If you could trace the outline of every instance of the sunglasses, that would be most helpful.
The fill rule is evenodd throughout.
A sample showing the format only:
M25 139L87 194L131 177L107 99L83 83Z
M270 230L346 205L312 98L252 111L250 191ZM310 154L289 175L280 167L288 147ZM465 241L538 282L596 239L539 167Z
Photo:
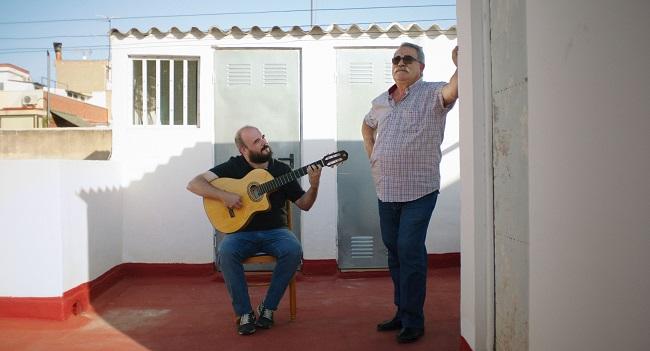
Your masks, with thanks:
M419 62L416 58L409 55L404 55L406 56L394 56L392 59L392 64L394 65L398 65L400 61L402 61L407 65L417 61L418 62Z

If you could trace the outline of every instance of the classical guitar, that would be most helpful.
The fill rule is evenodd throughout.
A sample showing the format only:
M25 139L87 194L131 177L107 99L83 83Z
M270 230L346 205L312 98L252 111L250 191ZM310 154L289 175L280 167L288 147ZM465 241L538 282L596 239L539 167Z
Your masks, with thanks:
M210 182L214 186L226 191L241 195L242 208L234 209L226 207L222 201L209 198L203 198L204 208L211 223L218 231L228 234L235 232L246 226L255 213L266 211L270 209L268 194L276 190L280 187L307 174L308 167L312 165L318 165L322 167L332 167L346 160L348 156L346 151L342 150L327 155L320 160L275 178L267 171L263 169L255 169L251 171L242 179L224 178L217 178Z

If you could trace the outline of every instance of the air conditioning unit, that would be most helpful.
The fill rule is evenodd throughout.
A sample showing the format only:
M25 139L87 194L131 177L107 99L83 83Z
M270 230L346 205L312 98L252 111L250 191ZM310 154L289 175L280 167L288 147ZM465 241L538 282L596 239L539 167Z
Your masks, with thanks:
M31 94L27 94L22 97L21 101L23 106L31 106L36 105L40 97L38 94L33 93Z

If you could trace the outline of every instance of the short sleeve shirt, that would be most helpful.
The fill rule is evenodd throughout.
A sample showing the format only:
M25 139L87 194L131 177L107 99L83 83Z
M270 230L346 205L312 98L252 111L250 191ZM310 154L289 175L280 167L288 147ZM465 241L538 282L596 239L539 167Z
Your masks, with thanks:
M440 146L443 140L446 116L454 104L444 107L442 92L445 82L426 82L421 79L409 87L405 96L400 102L396 103L389 94L397 87L394 85L372 101L371 109L364 118L364 123L377 131L374 147L370 159L370 164L378 198L384 202L405 202L415 200L440 188L440 176L439 167L441 159Z
M287 199L294 202L300 198L305 192L296 180L282 186L278 189L268 195L271 209L266 212L261 212L253 215L249 223L239 231L257 231L281 228L288 226L287 213L284 205ZM255 168L250 166L243 156L239 155L240 156L232 157L227 161L209 170L219 177L239 179L243 178ZM291 168L283 162L271 158L267 170L274 178L290 172Z

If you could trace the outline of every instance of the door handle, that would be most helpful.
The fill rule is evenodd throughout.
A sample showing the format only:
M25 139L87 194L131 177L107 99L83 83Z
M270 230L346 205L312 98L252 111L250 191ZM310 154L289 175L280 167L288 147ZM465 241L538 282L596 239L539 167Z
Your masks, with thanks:
M278 158L278 160L283 161L288 161L290 168L293 169L294 167L294 154L292 153L290 153L288 158Z

